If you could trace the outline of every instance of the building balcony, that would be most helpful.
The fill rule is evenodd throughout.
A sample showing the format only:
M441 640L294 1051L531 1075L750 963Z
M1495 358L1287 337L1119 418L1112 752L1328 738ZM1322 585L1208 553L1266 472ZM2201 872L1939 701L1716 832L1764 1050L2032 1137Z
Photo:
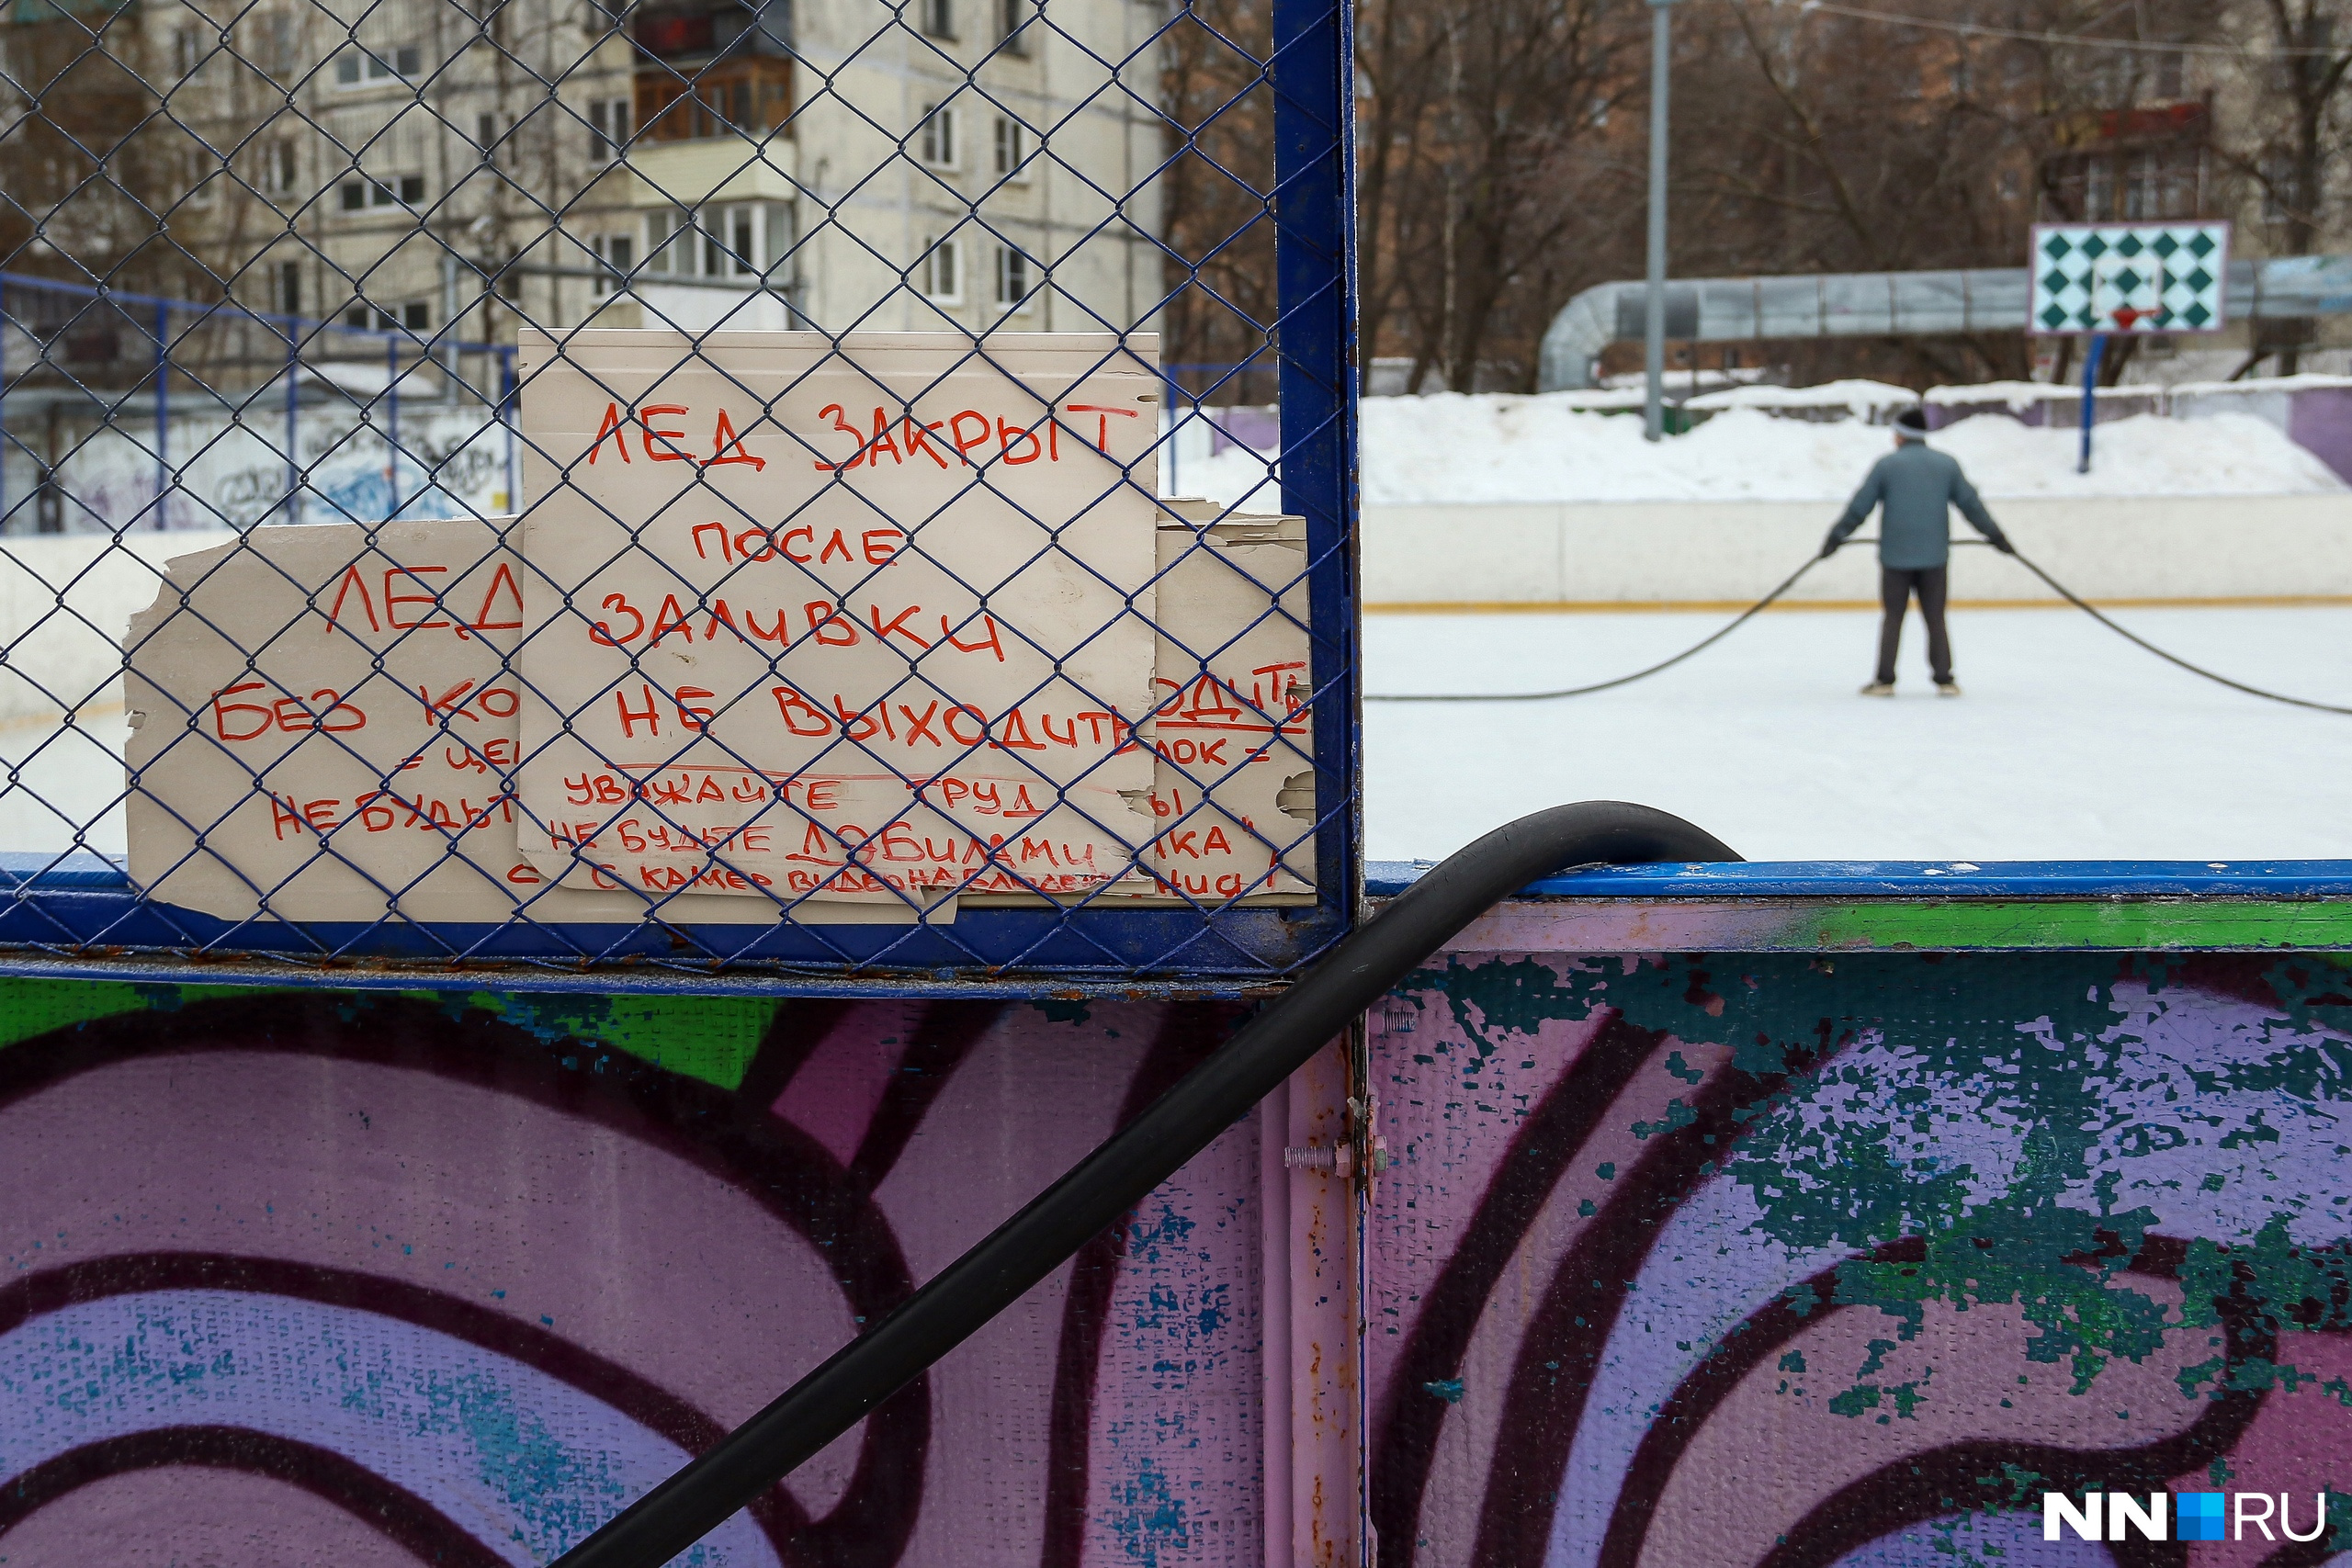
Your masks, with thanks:
M762 141L786 123L792 102L792 62L786 59L752 55L702 62L671 62L640 66L635 75L634 109L641 141L659 142L718 141L740 145L744 139Z
M628 167L637 179L639 190L631 205L695 208L709 202L759 199L790 201L795 194L793 180L797 173L797 146L789 140L775 136L758 143L732 134L724 137L637 144L628 156Z

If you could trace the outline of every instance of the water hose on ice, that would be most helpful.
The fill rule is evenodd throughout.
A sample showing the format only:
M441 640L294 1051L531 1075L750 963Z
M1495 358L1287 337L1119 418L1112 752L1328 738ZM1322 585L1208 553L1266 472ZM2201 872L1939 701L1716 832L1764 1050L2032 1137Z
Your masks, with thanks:
M1665 671L1719 642L1785 594L1826 557L1811 558L1759 600L1699 642L1657 664L1614 679L1570 688L1542 692L1482 694L1365 694L1366 703L1483 703L1550 701L1587 695L1621 687ZM2245 694L2309 710L2352 716L2352 708L2272 692L2205 669L2151 642L2121 626L2074 592L2026 556L2012 549L2011 557L2072 605L2132 643L2182 670ZM1987 541L1954 540L1955 545L1982 546Z

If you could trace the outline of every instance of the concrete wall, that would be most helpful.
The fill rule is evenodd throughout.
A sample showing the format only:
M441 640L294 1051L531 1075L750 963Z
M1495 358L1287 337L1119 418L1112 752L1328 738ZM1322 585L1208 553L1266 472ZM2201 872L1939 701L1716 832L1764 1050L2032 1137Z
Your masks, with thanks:
M1366 605L1750 604L1815 552L1838 508L1820 502L1657 502L1366 506L1363 519L1363 592ZM2352 597L2352 495L2010 500L1989 503L2018 547L2079 593L2098 601ZM2055 597L2016 563L1986 548L1955 549L1951 593L1962 601L2047 603ZM1849 545L1791 592L1792 602L1876 602L1875 550ZM1955 538L1976 537L1955 517Z

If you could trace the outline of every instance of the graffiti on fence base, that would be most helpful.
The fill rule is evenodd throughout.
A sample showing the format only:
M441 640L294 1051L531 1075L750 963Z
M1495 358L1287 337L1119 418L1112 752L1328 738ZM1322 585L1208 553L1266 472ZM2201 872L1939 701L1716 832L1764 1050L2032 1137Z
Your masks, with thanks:
M1384 1563L1556 1568L2255 1567L2317 1563L2352 1538L2352 1145L2345 1141L2352 983L2324 961L2099 955L1588 957L1453 954L1385 1000L1369 1035L1380 1122L1396 1156L1371 1204L1370 1495ZM355 1545L337 1561L540 1562L895 1301L1198 1060L1231 1024L1224 1009L548 996L353 996L8 981L0 993L16 1043L0 1049L0 1562L74 1560L61 1541L199 1539L211 1519ZM1265 1343L1295 1303L1261 1271L1264 1177L1252 1119L930 1377L701 1548L704 1564L1250 1565L1265 1552Z
M3 1563L85 1561L92 1545L178 1562L229 1527L271 1562L542 1562L560 1552L877 1316L1216 1044L1231 1021L1222 1007L1105 1005L1057 1020L1025 1006L514 996L405 997L7 982L0 998L17 1039L0 1049L0 1559ZM1079 1262L681 1562L842 1568L1124 1560L1136 1540L1167 1542L1153 1513L1129 1529L1142 1495L1178 1508L1193 1538L1258 1539L1250 1406L1258 1392L1254 1129L1245 1123ZM1031 1093L1041 1071L1062 1086L1048 1101Z
M2352 1105L2352 986L2326 964L2064 957L1585 960L1457 955L1391 998L1374 1052L1385 1126L1401 1162L1379 1190L1374 1230L1374 1517L1390 1568L1471 1562L1602 1568L1698 1564L2129 1562L2141 1540L2043 1540L2044 1493L2290 1493L2307 1531L2314 1495L2352 1491L2352 1170L2340 1126ZM2192 1563L2317 1561L2334 1548L2249 1534L2179 1546ZM2352 1512L2338 1507L2327 1539L2352 1542Z

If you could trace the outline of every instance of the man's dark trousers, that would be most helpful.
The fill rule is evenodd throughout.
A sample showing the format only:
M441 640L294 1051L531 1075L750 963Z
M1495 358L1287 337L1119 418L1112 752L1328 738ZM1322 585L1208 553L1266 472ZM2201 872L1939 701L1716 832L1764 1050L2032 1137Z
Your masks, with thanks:
M1882 600L1883 615L1875 680L1890 685L1895 681L1895 665L1904 621L1911 596L1915 592L1928 629L1929 663L1934 682L1939 685L1952 683L1951 655L1945 617L1948 568L1940 567L1904 570L1882 568Z

